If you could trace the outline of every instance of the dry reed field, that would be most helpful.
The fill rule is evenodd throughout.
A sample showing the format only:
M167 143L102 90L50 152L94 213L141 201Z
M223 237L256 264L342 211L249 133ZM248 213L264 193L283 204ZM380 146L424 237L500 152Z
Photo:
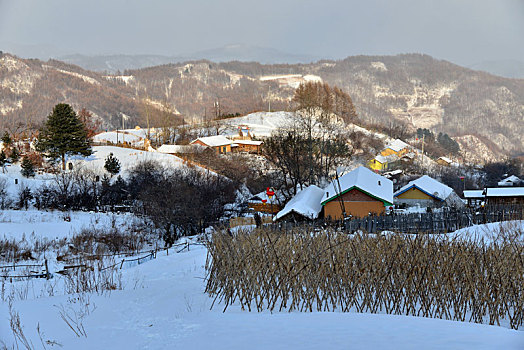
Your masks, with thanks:
M524 323L524 244L522 228L517 226L494 233L498 239L488 241L469 239L452 239L443 235L414 235L396 234L378 235L358 234L350 235L330 229L315 231L307 226L285 231L263 229L231 235L224 232L215 233L208 243L208 256L206 267L208 274L206 292L214 298L213 305L217 302L224 304L224 311L232 304L238 302L243 309L262 311L331 311L380 313L416 316L499 325L519 329Z

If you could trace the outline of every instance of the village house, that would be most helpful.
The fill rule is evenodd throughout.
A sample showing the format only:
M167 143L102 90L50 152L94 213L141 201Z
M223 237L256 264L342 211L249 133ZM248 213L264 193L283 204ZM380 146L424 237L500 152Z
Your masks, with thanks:
M511 186L517 186L521 184L522 180L516 176L514 175L512 175L498 182L497 185L502 187Z
M443 157L439 157L436 162L437 162L437 164L444 166L450 166L453 162L452 160L446 157L442 156Z
M399 158L396 154L391 154L387 156L379 155L378 155L373 159L368 162L368 167L376 171L386 171L393 167L393 166L398 164Z
M385 149L381 152L381 155L386 157L391 155L394 154L399 157L403 157L402 156L410 151L411 147L410 145L399 139L395 139L395 140L388 144Z
M233 152L241 152L256 153L260 153L261 146L263 143L263 141L253 140L234 140L234 143L231 145Z
M524 206L524 187L504 187L502 188L486 188L484 191L486 202L488 206L499 205L519 205Z
M317 218L322 209L321 201L324 194L324 190L314 185L312 185L297 193L284 207L281 211L278 212L273 221L291 221L295 222L307 220L313 220Z
M484 192L484 190L465 190L463 191L464 197L467 201L467 203L468 207L472 207L473 208L481 206L485 199Z
M270 197L266 190L255 195L248 200L248 207L251 211L260 213L273 214L277 214L282 208L282 200L281 196L277 193Z
M410 206L430 207L443 205L446 202L451 205L458 205L462 203L460 199L450 187L426 175L410 182L394 193L394 199L396 204L404 204Z
M231 152L231 147L233 142L224 136L220 135L215 135L217 136L202 137L195 140L190 143L193 144L197 144L215 149L217 153L223 154Z
M343 219L346 217L364 217L370 214L380 215L385 213L386 207L393 205L393 184L391 180L379 175L364 167L360 167L336 179L332 180L330 185L324 189L324 193L321 204L324 210L324 217L328 219L337 220Z

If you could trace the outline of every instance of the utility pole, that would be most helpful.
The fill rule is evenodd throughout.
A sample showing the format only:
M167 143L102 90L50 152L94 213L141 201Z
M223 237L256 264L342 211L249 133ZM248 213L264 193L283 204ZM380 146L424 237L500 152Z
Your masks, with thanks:
M424 158L424 145L425 133L423 133L422 143L422 147L421 162L421 166L423 170Z
M122 125L123 143L125 142L125 136L124 132L125 128L124 121L124 115L122 112Z
M150 119L148 103L149 98L146 94L146 100L144 104L145 104L146 115L147 131L147 138L150 142Z
M271 97L270 84L268 87L268 112L271 112Z

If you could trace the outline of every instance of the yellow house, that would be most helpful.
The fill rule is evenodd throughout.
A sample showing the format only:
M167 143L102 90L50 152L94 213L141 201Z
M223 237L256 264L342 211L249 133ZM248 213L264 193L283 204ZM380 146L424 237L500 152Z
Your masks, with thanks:
M368 167L373 170L378 171L386 170L387 166L387 161L386 161L384 156L378 155L380 156L377 156L373 159L368 162Z
M411 205L415 205L417 204L424 207L437 204L441 204L453 193L453 189L426 175L425 175L415 180L410 182L396 192L394 194L395 203Z
M382 156L398 155L396 156L401 157L409 151L410 147L410 145L399 139L396 139L387 146L381 153Z
M368 162L368 167L373 170L378 171L384 171L389 169L393 164L399 160L399 157L395 154L391 154L388 156L378 155L373 159Z

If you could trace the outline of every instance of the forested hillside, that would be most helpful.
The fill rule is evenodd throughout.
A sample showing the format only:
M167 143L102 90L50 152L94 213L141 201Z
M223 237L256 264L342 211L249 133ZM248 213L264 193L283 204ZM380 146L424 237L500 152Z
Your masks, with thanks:
M412 54L392 56L356 56L337 61L321 61L310 64L288 64L266 65L254 62L239 62L215 63L207 61L195 61L126 71L117 75L103 75L57 61L24 60L5 54L0 59L0 82L2 123L13 125L20 121L31 119L38 123L56 102L68 102L79 108L85 107L104 120L106 127L120 125L123 114L131 124L144 124L144 108L151 114L171 114L170 123L181 122L173 114L178 114L187 120L197 120L231 114L265 110L285 110L290 108L290 100L296 87L302 82L321 80L341 88L351 96L360 119L368 123L395 124L411 129L428 128L435 133L444 132L455 138L463 147L486 148L498 154L507 153L520 154L524 149L524 80L504 78L465 68L426 55Z

